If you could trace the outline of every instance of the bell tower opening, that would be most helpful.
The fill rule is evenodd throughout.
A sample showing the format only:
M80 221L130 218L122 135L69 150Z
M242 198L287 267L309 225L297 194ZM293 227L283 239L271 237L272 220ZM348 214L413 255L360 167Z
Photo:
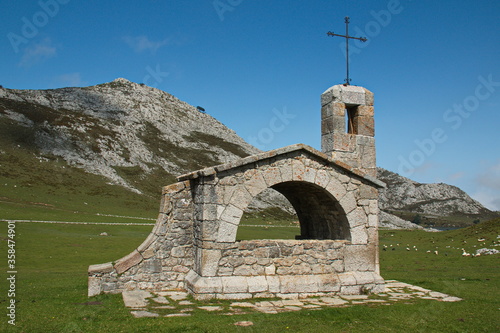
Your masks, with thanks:
M347 134L358 134L357 129L355 125L355 118L357 114L357 106L352 106L346 105L345 113L346 123Z

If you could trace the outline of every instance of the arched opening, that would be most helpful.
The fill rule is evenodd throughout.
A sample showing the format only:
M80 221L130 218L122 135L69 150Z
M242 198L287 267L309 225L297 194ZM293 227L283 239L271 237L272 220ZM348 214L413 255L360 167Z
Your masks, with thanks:
M290 202L294 208L298 216L300 225L301 233L298 239L334 239L351 240L349 224L346 215L344 211L336 199L323 188L314 184L304 182L293 181L276 184L272 188L283 194Z
M328 192L323 188L314 184L302 181L290 181L277 184L271 187L271 188L279 193L288 200L296 214L300 228L296 226L297 222L284 219L275 226L270 226L273 219L272 215L259 220L259 216L258 209L254 221L249 221L248 209L240 222L236 238L238 240L261 239L320 239L343 240L351 240L349 224L346 215L344 211L336 199ZM276 229L280 227L287 227L292 229ZM255 228L249 229L252 223ZM254 226L260 226L260 231Z
M292 205L287 198L277 191L271 188L267 188L255 197L244 211L238 227L236 238L237 241L246 240L269 239L295 239L300 233L299 221L296 213Z

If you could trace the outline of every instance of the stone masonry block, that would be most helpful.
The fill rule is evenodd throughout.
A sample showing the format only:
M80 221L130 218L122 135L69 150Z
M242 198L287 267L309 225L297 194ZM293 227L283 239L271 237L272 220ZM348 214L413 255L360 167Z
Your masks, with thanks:
M101 282L102 279L98 277L94 277L90 276L88 279L88 297L92 297L100 294L102 291L101 287L102 281Z
M161 200L160 207L160 213L168 214L172 211L173 207L172 199L171 196L165 195L163 195Z
M367 229L365 225L361 225L350 229L352 230L351 231L351 240L352 244L367 244L368 242L368 236Z
M136 250L133 251L133 252L126 256L120 259L115 263L114 267L118 274L120 274L126 271L132 267L140 263L143 259L143 258L140 253Z
M217 220L217 209L219 205L215 204L202 204L204 205L200 205L201 211L202 213L201 220L205 220L210 221Z
M162 190L162 194L170 194L182 191L183 190L187 187L189 187L189 182L180 182L165 186L164 186Z
M374 108L373 106L361 105L357 107L357 116L364 116L373 117L374 115Z
M217 239L218 242L234 242L235 240L238 226L233 224L222 221L221 221L219 225Z
M281 288L281 284L279 276L275 275L271 276L266 276L266 280L269 287L269 292L276 293L280 292Z
M341 115L343 116L334 115L332 118L333 125L332 126L332 132L345 134L347 132L346 129L346 125L345 116ZM325 134L323 131L322 134Z
M339 201L343 199L346 194L347 194L346 185L342 183L339 179L332 177L331 176L330 181L326 187L326 190L332 194L335 198L335 199ZM349 203L348 209L351 209L352 205L353 204ZM351 200L351 197L347 198Z
M374 93L369 90L365 88L363 88L365 92L365 102L364 104L368 106L373 106L374 104Z
M358 285L360 285L373 284L375 281L375 274L372 272L354 272L354 275Z
M352 105L364 105L366 102L366 98L365 89L361 87L354 86L348 85L350 86L342 86L340 87L341 93L341 102Z
M361 294L361 286L357 285L352 285L346 286L342 285L339 294L342 295L357 295Z
M108 262L108 263L92 265L89 266L88 271L89 274L98 274L109 273L113 271L115 269L114 268L111 262Z
M205 241L214 241L217 239L218 235L219 224L218 221L197 221L199 222L195 223L194 229L195 235L196 238Z
M222 282L220 278L216 277L202 277L197 274L193 271L190 271L186 276L185 280L189 289L196 294L221 293L223 289L222 286Z
M292 181L293 179L293 174L292 165L291 163L287 161L285 164L281 165L280 169L281 177L283 182Z
M375 267L375 263L376 255L375 251L377 251L376 246L366 245L350 245L346 247L344 260L345 266L346 271L351 272L355 272L374 271Z
M157 259L150 259L144 261L142 266L141 269L143 273L148 274L155 273L159 273L163 270L162 269L161 261Z
M316 171L316 177L314 181L315 184L321 187L326 187L330 181L330 175L327 170L321 170L321 169Z
M371 199L370 201L369 199L369 212L370 214L374 214L378 215L379 213L378 202L379 201L375 199Z
M323 106L333 102L333 101L339 97L339 90L337 86L333 86L326 90L321 96L321 105Z
M360 148L361 167L364 169L376 168L376 160L375 149L373 148L367 147L365 146Z
M377 199L378 197L378 191L375 187L365 184L361 184L360 187L360 199Z
M321 138L321 146L322 152L326 154L330 154L333 150L334 149L333 144L334 144L333 141L334 139L332 135L328 134L329 135L322 135Z
M267 281L265 276L255 276L251 277L247 277L248 285L248 292L252 293L265 292L269 290L268 282Z
M331 103L333 100L333 87L329 87L325 92L321 94L321 106L324 106Z
M220 183L216 190L218 198L218 203L221 204L225 205L229 204L234 191L237 187L234 185L222 185Z
M292 165L293 174L292 175L292 180L297 181L301 181L304 179L305 167L303 163L299 160L293 160Z
M231 276L229 277L221 277L223 292L227 294L236 293L247 293L249 288L247 277L237 276Z
M270 187L274 185L282 182L281 175L279 168L275 167L270 167L268 168L262 172L262 176L263 176L266 183L267 187Z
M345 213L348 214L352 211L357 208L357 202L353 192L349 192L341 198L339 202Z
M378 215L376 214L371 214L369 215L368 216L368 226L371 227L378 227L378 220L379 222Z
M248 191L251 195L255 197L256 196L268 187L261 173L259 172L258 172L249 179L249 180L245 182L245 186Z
M342 117L345 119L345 113L346 107L345 103L337 102L331 104L332 108L332 112L333 116L337 116ZM345 124L345 121L344 122Z
M355 129L355 133L358 135L369 136L373 137L375 135L374 118L370 116L356 116L353 120L353 125Z
M366 226L368 221L368 219L365 211L362 207L358 207L346 215L349 222L351 228L353 228L359 226Z
M321 133L322 135L326 135L332 133L334 130L334 120L333 116L330 117L322 119L321 124Z
M295 276L281 276L281 288L283 293L292 293L296 292L301 293L317 293L319 288L318 281L318 277L315 275L299 275Z
M318 291L321 292L336 292L340 291L340 281L337 274L320 274L322 275L318 275Z
M305 167L304 176L303 175L303 180L307 182L313 183L315 182L316 174L316 169L308 167Z
M212 276L216 276L217 271L219 266L219 262L222 256L221 251L214 249L201 249L201 268L200 275L206 277Z
M238 225L240 220L243 213L243 210L233 205L228 205L225 209L221 216L221 220L231 224Z
M367 229L368 241L369 244L378 244L378 227L376 226L372 227L368 227Z
M347 286L356 285L357 283L357 282L353 273L351 272L345 272L347 273L342 273L338 274L338 277L341 285L343 286Z
M331 117L333 114L333 103L328 103L330 104L323 105L321 108L321 118L323 121L323 119Z
M253 199L253 196L248 192L247 188L243 185L236 185L238 186L234 186L232 191L232 196L229 203L238 208L241 210L247 209L246 208Z
M342 132L335 132L333 135L333 145L335 150L343 151L352 152L356 149L356 136Z
M143 252L139 251L143 257L144 259L148 259L153 257L155 255L155 251L151 248L148 249L144 251Z
M224 293L222 294L216 294L216 298L218 299L231 300L243 300L252 298L253 295L250 293Z

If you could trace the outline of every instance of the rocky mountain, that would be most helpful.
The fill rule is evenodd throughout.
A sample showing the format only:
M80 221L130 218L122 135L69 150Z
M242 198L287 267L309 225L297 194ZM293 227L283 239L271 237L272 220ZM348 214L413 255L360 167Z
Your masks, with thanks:
M174 182L177 175L203 167L222 163L260 152L256 148L247 143L234 132L209 115L163 91L120 78L111 82L90 87L47 90L22 90L0 89L0 118L11 128L19 128L26 133L22 143L38 151L40 156L49 155L61 157L71 166L82 168L88 172L106 177L111 183L118 184L138 193L157 195L159 187ZM154 190L147 180L156 179L160 175L163 180Z
M380 191L380 197L379 206L381 210L391 213L399 215L404 218L409 219L417 215L429 217L456 217L467 218L471 221L475 219L480 219L486 216L494 216L495 214L473 199L458 187L442 183L435 184L425 184L419 183L395 173L378 167L378 179L386 183L387 188Z
M477 215L491 212L477 201L473 199L466 193L457 187L443 183L433 184L425 184L419 183L395 173L378 167L378 178L387 184L387 188L380 191L380 199L379 204L381 209L385 210L400 211L408 211L418 213L437 215L436 216L458 214Z

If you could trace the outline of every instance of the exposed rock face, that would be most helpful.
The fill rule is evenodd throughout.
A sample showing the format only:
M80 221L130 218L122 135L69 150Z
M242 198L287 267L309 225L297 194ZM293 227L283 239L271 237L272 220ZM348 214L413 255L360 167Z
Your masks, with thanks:
M394 229L423 229L423 227L411 222L402 219L394 215L387 213L383 211L379 211L379 227L383 228Z
M379 206L381 210L400 211L404 211L442 216L457 214L482 214L490 212L490 211L457 187L441 183L437 184L422 184L384 169L378 167L378 179L386 183L387 188L379 191Z
M33 144L42 153L60 156L70 164L84 169L89 172L105 176L113 183L122 185L136 192L142 192L125 176L131 172L145 176L158 171L174 176L202 167L223 163L242 157L260 152L210 115L201 112L192 106L163 91L120 78L108 83L82 88L67 88L51 90L22 90L0 89L0 117L8 117L20 126L32 128Z

